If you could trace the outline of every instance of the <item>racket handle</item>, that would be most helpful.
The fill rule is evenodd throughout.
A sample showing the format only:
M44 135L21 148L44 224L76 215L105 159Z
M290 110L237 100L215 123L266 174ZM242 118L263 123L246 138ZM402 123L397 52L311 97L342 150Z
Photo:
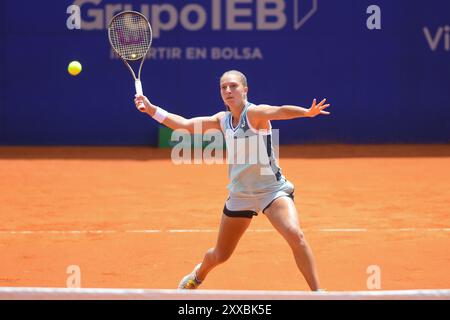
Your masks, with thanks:
M141 82L138 78L137 80L136 78L135 83L136 94L143 95L142 83ZM142 102L139 106L138 104L138 108L141 112L145 111L145 107L143 103Z
M138 78L136 81L135 79L135 84L136 94L143 95L142 83L141 82Z

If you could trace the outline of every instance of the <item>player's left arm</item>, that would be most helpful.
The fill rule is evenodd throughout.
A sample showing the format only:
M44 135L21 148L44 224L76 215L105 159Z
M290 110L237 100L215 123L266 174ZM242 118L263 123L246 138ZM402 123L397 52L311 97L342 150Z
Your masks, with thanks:
M248 114L251 119L256 122L275 120L285 120L303 117L314 117L318 115L329 115L330 112L323 110L330 106L330 104L325 104L326 100L327 99L323 99L320 103L316 104L316 99L314 99L310 108L308 109L299 106L289 105L274 106L270 105L262 104L249 109Z

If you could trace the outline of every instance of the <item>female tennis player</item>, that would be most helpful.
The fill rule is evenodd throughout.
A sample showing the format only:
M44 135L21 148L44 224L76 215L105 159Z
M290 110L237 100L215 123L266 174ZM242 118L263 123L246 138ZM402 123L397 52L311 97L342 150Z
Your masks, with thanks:
M136 95L135 102L136 106L159 122L172 129L186 129L190 132L194 133L194 126L201 124L203 132L210 129L222 130L226 138L227 150L231 150L231 143L240 139L247 139L253 136L263 139L269 161L256 161L245 163L235 163L229 159L229 196L225 203L216 246L207 251L202 262L195 267L193 271L182 279L179 285L179 289L197 289L213 268L229 259L243 234L249 226L253 216L263 212L277 231L283 236L291 248L298 268L303 275L311 290L321 290L312 252L299 225L298 216L293 200L294 187L282 174L273 150L271 139L271 120L281 120L330 114L324 109L329 106L324 98L319 104L314 99L309 109L291 105L275 106L263 104L255 105L247 101L248 86L246 76L237 70L224 72L220 80L221 96L228 110L219 112L212 116L187 119L175 114L170 113L151 103L144 95ZM245 159L249 159L251 150L244 147L235 153L244 152Z

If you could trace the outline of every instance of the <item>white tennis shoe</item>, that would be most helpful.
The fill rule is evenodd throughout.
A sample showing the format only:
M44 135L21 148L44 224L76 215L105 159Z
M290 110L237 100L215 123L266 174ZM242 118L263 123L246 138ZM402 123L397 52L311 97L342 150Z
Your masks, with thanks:
M197 289L202 282L197 277L197 270L200 268L201 264L198 264L191 273L187 275L183 278L179 284L178 289Z

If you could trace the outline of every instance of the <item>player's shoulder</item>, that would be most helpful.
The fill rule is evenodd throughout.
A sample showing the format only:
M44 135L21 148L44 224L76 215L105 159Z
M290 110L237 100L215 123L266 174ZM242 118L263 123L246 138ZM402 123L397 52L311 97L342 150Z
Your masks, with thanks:
M271 105L262 103L263 104L254 104L252 103L248 108L247 110L251 112L250 113L260 110L262 110L266 108L271 107Z
M213 117L220 121L226 116L227 112L225 111L221 111L213 115Z

